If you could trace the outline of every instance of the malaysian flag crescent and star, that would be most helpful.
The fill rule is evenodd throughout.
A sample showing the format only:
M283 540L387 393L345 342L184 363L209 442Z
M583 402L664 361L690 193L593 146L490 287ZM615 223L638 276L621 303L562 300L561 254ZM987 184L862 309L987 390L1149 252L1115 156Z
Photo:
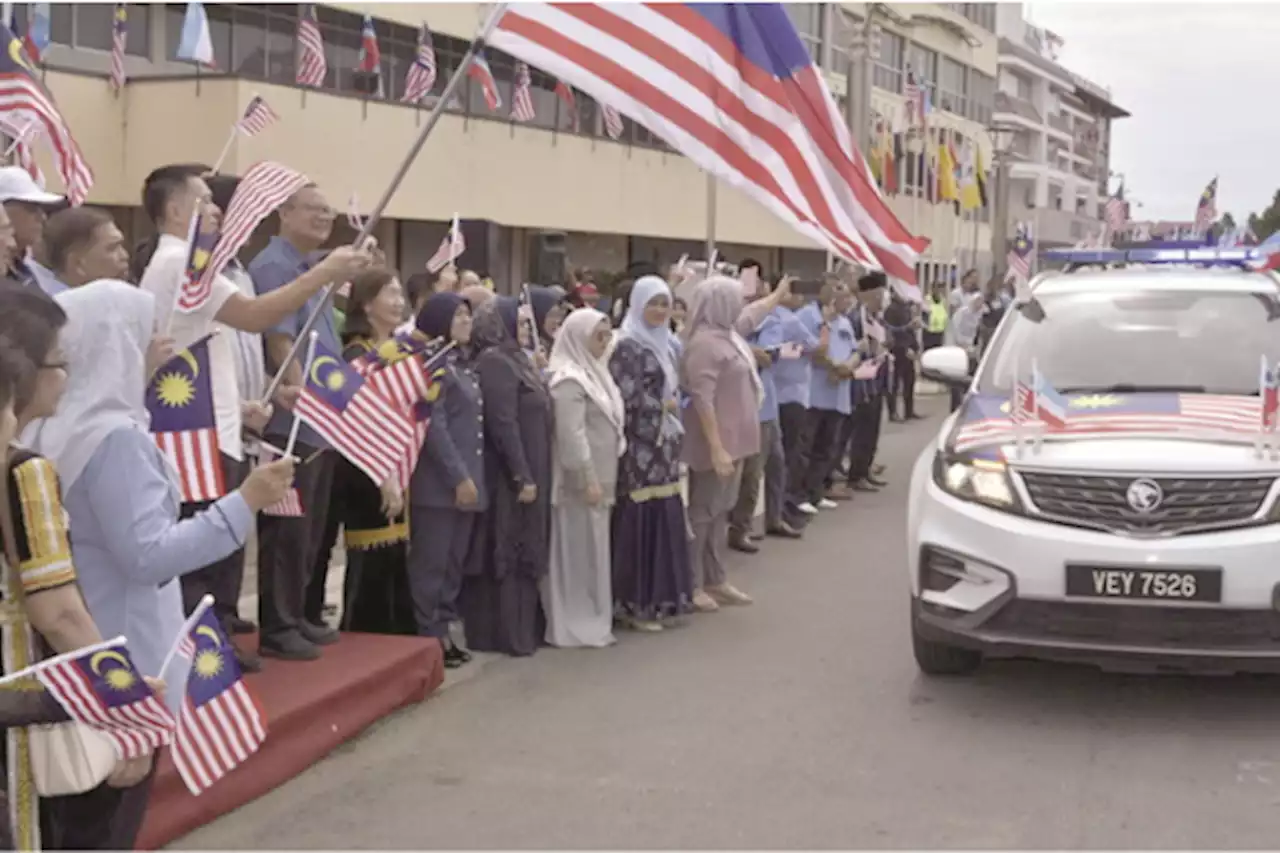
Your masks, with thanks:
M159 448L172 462L177 472L183 503L196 503L215 500L226 494L217 431L211 377L209 346L210 336L206 336L159 368L146 391L145 404L151 419L150 430Z
M916 285L915 265L928 240L911 235L888 207L861 152L857 150L823 78L781 4L522 3L509 5L487 42L629 116L704 169L740 189L837 257L879 270L908 285Z

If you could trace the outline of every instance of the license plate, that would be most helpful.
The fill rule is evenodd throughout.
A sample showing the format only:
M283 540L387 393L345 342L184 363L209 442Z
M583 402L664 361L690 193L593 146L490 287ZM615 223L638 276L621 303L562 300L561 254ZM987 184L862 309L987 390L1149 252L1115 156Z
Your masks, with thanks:
M1220 602L1222 593L1222 569L1159 569L1066 565L1066 594L1070 597L1202 602Z

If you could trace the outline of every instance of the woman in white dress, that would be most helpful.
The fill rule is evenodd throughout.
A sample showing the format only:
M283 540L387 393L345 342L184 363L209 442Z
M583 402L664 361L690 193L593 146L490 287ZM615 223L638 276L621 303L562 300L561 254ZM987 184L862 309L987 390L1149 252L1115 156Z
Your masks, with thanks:
M541 590L547 625L545 641L555 647L601 647L613 644L610 534L612 506L615 500L618 459L625 448L623 402L604 357L613 332L608 318L597 310L584 308L569 314L558 334L547 365L555 420L555 446L552 489L552 524L550 565Z

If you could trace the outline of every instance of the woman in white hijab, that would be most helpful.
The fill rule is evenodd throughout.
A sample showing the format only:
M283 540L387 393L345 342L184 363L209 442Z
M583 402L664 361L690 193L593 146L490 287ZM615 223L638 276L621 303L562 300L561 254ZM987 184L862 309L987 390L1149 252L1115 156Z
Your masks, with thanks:
M548 368L556 435L552 485L552 523L550 564L541 591L547 623L545 642L556 647L602 647L614 643L612 631L613 603L611 580L610 520L616 492L618 458L625 450L623 402L604 358L613 331L605 313L584 307L570 314L561 326L550 354Z
M105 636L127 635L134 660L145 675L156 675L185 618L178 576L222 559L245 545L255 513L283 498L292 481L293 463L287 459L256 469L238 490L222 498L192 518L180 521L176 472L148 430L150 419L145 400L147 380L146 353L153 331L155 304L151 294L122 281L100 280L57 296L69 319L62 335L69 383L55 415L40 423L33 440L35 449L55 464L63 486L72 547L83 594L95 621Z

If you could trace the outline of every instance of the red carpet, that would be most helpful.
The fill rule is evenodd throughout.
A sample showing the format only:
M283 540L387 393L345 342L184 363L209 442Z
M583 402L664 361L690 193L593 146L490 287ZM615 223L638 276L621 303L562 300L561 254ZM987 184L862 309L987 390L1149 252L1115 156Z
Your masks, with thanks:
M136 849L152 851L259 797L296 776L379 719L400 708L421 701L442 684L444 673L442 653L438 641L428 638L344 633L339 643L325 648L322 660L302 663L266 660L263 673L248 676L248 681L264 706L268 717L268 736L257 754L197 798L190 794L164 751ZM256 638L244 638L246 647L256 647Z

